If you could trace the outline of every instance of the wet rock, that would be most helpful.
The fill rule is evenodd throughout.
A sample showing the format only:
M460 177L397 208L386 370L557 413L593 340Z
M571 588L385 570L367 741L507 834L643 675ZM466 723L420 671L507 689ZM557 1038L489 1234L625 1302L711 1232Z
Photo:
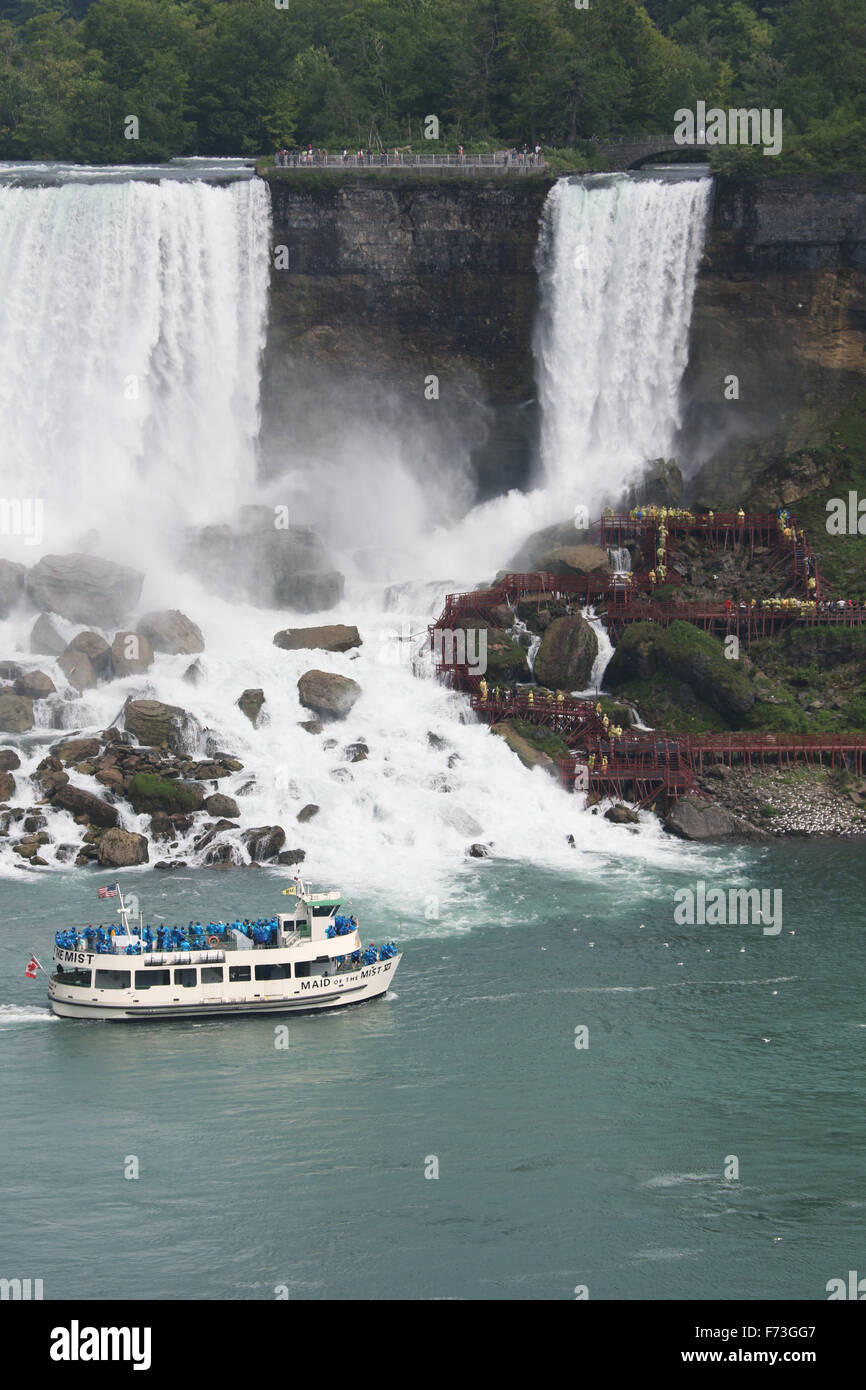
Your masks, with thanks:
M0 771L13 771L19 768L21 764L20 757L16 751L12 749L0 749Z
M98 849L98 862L102 867L125 867L149 862L148 842L145 836L117 828L107 829L100 839Z
M344 751L344 755L347 761L354 763L368 759L369 748L363 741L347 745Z
M240 813L237 803L233 798L223 794L215 793L207 798L204 803L205 808L209 814L218 817L238 817Z
M539 556L537 563L540 571L561 575L579 574L583 575L594 574L605 575L610 573L610 561L606 550L602 547L587 544L557 547Z
M141 674L150 669L154 659L154 649L148 637L143 633L132 631L119 631L114 634L110 650L111 668L115 678Z
M273 639L274 645L284 650L306 650L317 649L337 653L342 653L363 645L357 627L338 624L286 629L276 633Z
M187 734L193 721L188 712L180 707L166 704L155 700L140 699L127 701L124 710L124 721L127 730L135 736L140 744L152 747L166 746L177 752L182 752Z
M251 859L261 863L275 858L285 845L285 832L280 826L264 826L243 831L241 838L249 853Z
M156 811L151 814L150 827L151 836L156 839L171 839L176 832L172 822L171 817L166 811Z
M5 802L11 799L14 794L16 785L15 780L11 772L4 770L0 770L0 802Z
M67 645L66 641L60 634L48 614L43 612L36 621L31 631L30 638L30 651L34 654L43 654L57 657L64 651Z
M97 673L86 653L68 646L58 658L58 665L65 675L69 683L80 692L94 687L97 683Z
M52 694L56 693L56 687L50 677L45 672L34 670L21 674L15 681L15 692L35 700L46 698Z
M34 605L74 622L91 623L101 627L115 626L135 606L140 595L143 579L142 572L97 557L83 554L47 555L28 571L24 581L26 590Z
M33 707L31 699L8 690L2 690L0 694L0 732L20 733L25 732L33 727Z
M196 660L187 668L182 677L185 682L193 686L198 686L203 678L204 674L202 666L200 661Z
M444 749L448 746L447 741L442 737L428 730L427 735L428 744L435 749L439 750Z
M540 767L553 775L557 775L557 767L552 758L546 753L541 750L534 748L528 740L515 730L509 721L502 721L491 726L491 734L502 737L524 766L529 768Z
M87 656L90 661L97 676L102 677L109 673L111 658L111 649L105 639L95 632L91 631L82 631L71 639L66 650L80 652Z
M127 796L136 813L155 812L162 811L168 815L187 814L200 810L204 803L204 795L202 787L196 783L177 779L162 778L157 774L139 772L134 775L129 783Z
M13 682L23 675L22 667L17 663L12 661L2 661L0 664L0 679Z
M639 816L637 812L624 805L619 804L609 808L604 814L605 819L615 824L639 824Z
M323 731L323 725L321 721L316 719L299 722L299 726L312 735L320 735Z
M99 741L95 738L76 738L61 741L51 746L50 752L53 757L61 760L64 764L68 765L95 758L99 755L100 747Z
M343 597L345 586L345 577L339 572L325 572L303 571L288 577L279 584L276 597L279 606L303 612L314 613L324 611L336 606Z
M40 813L31 814L26 815L23 821L23 829L27 832L37 832L44 829L47 823L45 816Z
M339 768L331 770L329 775L332 779L342 783L350 783L353 779L353 775L346 769Z
M265 697L262 688L245 690L238 699L237 705L255 727L258 721L259 715L265 702Z
M300 849L280 851L277 857L277 862L281 865L292 865L303 862L306 856L304 850Z
M557 619L549 625L545 632L535 660L534 672L537 682L552 689L570 690L583 688L588 685L598 648L598 641L594 631L582 616L576 614Z
M173 871L178 869L187 867L186 861L180 860L161 860L154 863L154 868L163 871Z
M467 853L470 857L477 858L483 858L490 857L490 849L487 845L480 843L474 843L469 846Z
M63 769L60 759L53 756L48 756L39 763L34 776L34 780L47 796L52 796L55 791L69 783L69 776Z
M7 618L20 599L22 593L25 568L23 564L0 558L0 619Z
M230 775L230 770L226 768L222 762L208 761L203 761L193 765L191 769L191 775L202 781L214 781Z
M138 630L148 638L154 651L175 655L180 654L193 654L203 651L205 646L202 632L197 625L179 610L164 610L147 614L138 621Z
M727 810L697 797L679 797L664 820L664 828L680 838L688 840L711 840L728 838L742 835L742 823Z
M361 695L361 687L352 679L334 673L312 670L303 674L298 682L300 702L322 720L338 720L346 717Z
M298 813L296 817L297 822L303 824L309 822L318 814L320 807L313 803L309 803L302 808Z
M112 828L118 825L119 818L117 810L93 794L68 783L54 790L51 798L53 806L70 811L75 816L85 816L94 825Z

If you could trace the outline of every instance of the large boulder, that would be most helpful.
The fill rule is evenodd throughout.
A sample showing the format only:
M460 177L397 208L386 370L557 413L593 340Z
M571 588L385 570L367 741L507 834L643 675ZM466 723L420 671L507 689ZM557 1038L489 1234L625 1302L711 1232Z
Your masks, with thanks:
M193 654L203 651L205 644L201 630L192 620L178 610L164 610L149 613L139 620L138 629L150 642L154 651L173 655L182 654Z
M57 691L54 683L46 673L38 670L34 670L24 673L16 679L14 687L17 694L23 695L35 700L46 698Z
M138 772L131 778L127 790L127 796L136 813L163 813L167 815L193 813L203 808L204 802L204 793L200 784L173 778L163 778L154 773Z
M58 658L58 665L71 685L80 692L95 686L98 679L96 671L86 653L68 646Z
M193 721L191 716L183 708L148 699L128 700L124 708L125 728L136 737L140 744L152 747L166 746L177 752L182 752Z
M32 654L48 655L58 657L66 648L67 642L60 634L48 614L42 612L35 622L30 635L30 650Z
M534 673L539 683L552 689L570 690L583 689L588 685L598 649L598 642L595 632L582 616L576 614L554 620L546 629L535 660Z
M361 694L361 687L352 679L333 673L316 670L311 670L303 674L298 682L299 697L302 705L311 710L322 720L335 720L345 718L354 706Z
M605 575L610 572L610 562L606 549L588 543L557 547L538 556L537 564L540 571L547 572L558 575L583 575L594 574Z
M473 648L468 636L466 640L466 648L468 655L477 650L480 660L485 654L484 649L481 645L482 641L486 644L486 667L486 675L489 682L508 681L506 682L529 681L531 674L525 649L503 629L491 628L481 630L477 636L478 648Z
M68 782L54 790L51 798L53 806L70 811L74 816L85 816L91 824L111 828L117 826L119 819L117 810L93 794Z
M1 690L0 695L0 732L19 733L24 732L33 727L33 704L30 698L10 690Z
M74 622L91 623L103 627L117 625L139 600L144 575L139 571L98 557L82 554L46 555L27 572L25 587L30 598L37 607L51 611Z
M277 592L279 606L307 613L321 612L335 607L343 597L345 586L345 578L341 573L334 571L321 572L317 571L301 571L289 577L279 585Z
M696 796L691 795L677 799L664 821L664 828L677 837L691 841L728 839L742 835L747 828L728 810Z
M114 677L118 678L141 674L147 671L153 663L154 649L148 637L143 633L131 631L118 631L114 636L110 649L111 665Z
M515 730L509 721L502 721L491 726L491 733L503 738L507 745L517 756L523 765L529 768L540 767L555 776L559 776L557 766L551 756L543 751L536 748L524 737Z
M303 824L308 822L314 818L318 813L321 808L316 804L312 803L308 803L299 811L296 817L297 822Z
M91 761L99 756L100 746L99 740L95 738L83 737L63 740L51 746L50 751L53 756L59 759L66 765Z
M11 771L19 768L21 764L19 755L14 749L0 749L0 770L5 771Z
M719 639L689 623L677 621L665 629L653 623L636 623L627 628L620 639L605 673L605 687L615 692L633 680L670 683L670 678L685 685L696 698L723 716L741 716L755 704L756 692L745 658L735 661L726 659L724 645Z
M22 592L25 569L24 565L5 559L0 558L0 619L5 619L18 602Z
M94 631L83 631L73 636L65 651L79 652L87 656L98 677L106 675L109 670L111 659L111 650L106 640Z
M239 817L240 811L236 801L228 795L220 793L214 793L205 800L204 806L209 815L217 817L218 819L225 818L233 819Z
M15 789L15 779L11 772L0 768L0 802L7 802L14 795Z
M100 838L98 846L98 863L104 867L126 867L139 864L147 863L149 859L148 842L146 837L120 828L107 829Z
M263 689L246 689L238 699L237 705L254 726L258 723L258 717L265 702Z
M338 653L342 653L363 644L357 627L339 624L298 628L290 628L276 633L273 639L274 645L284 650L310 650L315 649Z
M188 561L213 591L235 600L240 596L264 608L298 607L292 600L294 575L328 572L331 562L328 552L314 531L307 526L286 526L280 509L265 506L252 505L242 508L236 526L209 526L187 537Z
M241 838L249 853L252 860L260 863L275 859L285 844L286 837L283 829L279 826L265 826L250 829L242 832Z

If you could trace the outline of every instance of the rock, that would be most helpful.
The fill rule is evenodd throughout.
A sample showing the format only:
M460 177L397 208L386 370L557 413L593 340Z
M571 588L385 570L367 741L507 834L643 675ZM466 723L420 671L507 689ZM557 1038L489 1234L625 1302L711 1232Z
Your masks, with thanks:
M116 809L88 791L68 783L55 789L51 797L53 806L70 811L75 816L85 816L94 825L112 828L118 826L119 817Z
M209 814L218 818L231 818L240 816L240 811L236 801L231 797L219 793L215 793L207 798L204 803L205 808Z
M175 835L175 830L170 816L167 812L161 811L156 811L151 814L150 823L150 830L152 838L161 839L170 839Z
M507 681L505 682L528 681L531 675L525 650L505 631L500 629L487 629L484 640L486 644L486 673L488 682ZM485 652L479 637L479 656ZM467 651L472 651L467 641Z
M74 622L91 623L103 627L115 626L135 606L140 595L143 579L142 572L97 557L81 554L43 556L28 572L25 579L26 591L35 605Z
M304 806L298 813L296 819L299 823L303 824L308 822L318 814L320 807L312 802Z
M533 747L528 740L516 731L508 720L491 725L491 734L502 737L517 756L523 765L529 768L540 767L554 775L558 775L557 767L554 761L547 753Z
M358 742L347 746L344 751L344 756L347 761L355 763L367 759L369 754L369 748L364 742Z
M45 654L56 657L60 655L65 649L67 644L65 639L60 634L54 624L46 613L42 613L36 621L31 631L30 638L30 652L36 654Z
M191 563L212 590L236 601L241 596L264 608L297 607L292 600L294 576L301 574L327 572L331 563L328 552L312 529L305 526L282 526L274 508L265 506L248 506L241 509L239 524L233 527L225 525L206 527L188 536L188 552Z
M165 610L149 613L138 622L138 630L148 638L154 651L175 655L180 654L193 654L203 651L205 644L200 628L185 615L178 610Z
M154 659L154 649L148 637L143 633L132 631L117 631L114 636L110 649L111 667L115 678L141 674L150 668Z
M490 851L489 847L481 843L474 843L469 846L467 853L470 857L479 858L483 858L490 857Z
M46 698L57 691L54 683L48 675L38 670L33 670L20 675L15 682L15 692L36 700Z
M639 816L636 811L622 804L618 804L609 808L604 814L605 819L615 824L639 824Z
M299 726L312 735L320 735L323 731L323 727L322 720L314 719L299 722Z
M537 682L554 690L583 689L588 685L598 648L597 635L583 617L577 614L556 619L546 629L536 657L534 672Z
M91 631L82 631L72 638L66 650L80 652L88 657L98 677L105 676L109 672L111 660L111 649L106 641L98 633Z
M317 649L337 653L342 653L360 646L362 642L357 627L339 624L288 629L277 632L272 640L275 646L287 650L306 650Z
M21 667L18 663L11 661L2 661L0 664L0 679L13 682L22 676L23 672Z
M67 765L89 760L98 757L100 749L99 741L95 738L78 738L64 740L50 747L50 753Z
M538 570L557 575L582 574L594 574L605 575L610 573L610 561L606 550L602 547L587 544L561 546L547 552L538 557Z
M12 749L0 749L0 771L13 771L21 766L20 758L17 752Z
M431 731L427 731L427 736L428 744L432 747L438 750L445 749L448 745L447 740Z
M304 850L299 849L281 851L277 857L277 862L281 865L292 865L303 862L306 856Z
M39 763L34 776L36 782L47 796L52 796L56 790L68 784L69 776L63 769L60 760L53 756L48 756Z
M1 690L0 695L0 732L18 733L25 732L33 727L33 709L32 700L25 696L17 694L10 690Z
M6 770L0 770L0 802L5 802L11 799L14 794L16 785L15 780L11 772Z
M58 665L66 676L69 683L80 692L93 687L97 684L97 674L88 656L83 652L68 646L58 659Z
M629 494L629 508L637 504L679 506L682 500L684 487L682 472L674 459L658 458L645 463L643 480Z
M22 593L25 568L23 564L0 558L0 619L7 618L20 599Z
M194 686L198 686L202 679L204 674L200 661L196 660L187 668L182 677L184 681Z
M277 591L278 606L311 613L320 612L335 607L343 597L345 582L344 576L338 572L323 572L303 571L290 576L280 584Z
M124 708L124 720L126 729L135 736L140 744L152 747L167 746L176 752L183 752L186 738L191 726L194 722L191 715L181 707L169 705L159 701L147 699L128 700Z
M689 623L675 621L666 630L653 623L634 623L622 634L605 674L605 687L614 691L632 679L650 681L658 677L673 677L684 685L693 696L724 716L745 714L754 704L756 697L754 683L749 674L745 660L736 661L726 660L723 642ZM682 691L677 698L682 701Z
M263 862L276 858L277 854L282 850L285 843L285 832L280 826L264 826L243 831L241 838L249 853L252 861Z
M104 867L125 867L149 862L148 842L145 836L117 828L107 830L100 839L98 849L98 863Z
M361 687L352 679L333 673L316 670L311 670L303 674L298 683L299 697L302 704L323 720L333 720L345 718L351 710L361 695Z
M127 792L128 798L136 813L152 812L163 812L169 815L190 813L200 810L204 804L204 795L202 787L196 783L175 779L167 779L153 774L138 772L130 780Z
M694 796L679 797L664 820L664 828L672 834L686 840L710 840L730 838L742 834L742 826L735 816L723 808Z
M255 727L261 710L265 702L264 690L260 689L248 689L244 691L237 701L237 705Z

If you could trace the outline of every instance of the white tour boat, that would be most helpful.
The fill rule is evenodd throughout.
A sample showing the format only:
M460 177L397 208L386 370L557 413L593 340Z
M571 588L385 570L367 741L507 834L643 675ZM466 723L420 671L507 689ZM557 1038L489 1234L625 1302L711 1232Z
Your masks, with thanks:
M266 919L158 929L132 924L118 885L99 894L119 898L119 922L114 926L57 932L48 994L54 1013L64 1017L110 1020L184 1018L223 1015L317 1011L357 1003L384 995L390 986L401 958L394 944L362 946L356 918L339 915L340 894L336 891L314 893L297 878L292 888L283 891L295 897L294 910Z

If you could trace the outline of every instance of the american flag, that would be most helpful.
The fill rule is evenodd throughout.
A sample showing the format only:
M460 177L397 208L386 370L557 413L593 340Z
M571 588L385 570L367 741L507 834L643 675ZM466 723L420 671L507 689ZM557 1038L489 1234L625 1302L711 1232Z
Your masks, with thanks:
M117 886L111 887L99 887L97 894L98 898L101 899L111 898L117 895Z

